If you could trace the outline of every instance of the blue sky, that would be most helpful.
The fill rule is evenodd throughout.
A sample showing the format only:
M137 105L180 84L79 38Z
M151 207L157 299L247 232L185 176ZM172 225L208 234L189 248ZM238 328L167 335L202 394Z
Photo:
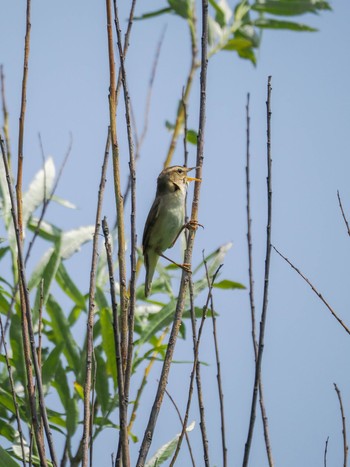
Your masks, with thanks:
M266 126L265 107L267 76L272 74L273 243L302 270L330 302L345 322L350 323L347 281L350 260L349 241L337 203L337 189L350 218L349 158L350 102L349 83L350 57L347 53L349 2L333 2L333 12L304 16L299 20L320 29L318 33L264 32L256 68L229 52L219 53L209 62L205 154L199 220L205 227L196 237L194 264L200 260L202 250L209 252L227 242L233 241L221 275L248 285L245 208L245 107L247 91L251 96L251 141L253 233L257 312L261 309L265 244L266 200ZM58 168L67 148L70 131L73 136L73 149L57 193L77 205L79 210L70 211L53 205L49 208L48 219L67 229L93 223L100 170L108 122L108 68L104 2L64 1L58 2L32 2L32 31L24 153L26 185L40 168L41 158L37 134L41 134L46 154L52 155ZM263 365L263 377L273 453L277 465L304 467L322 464L325 439L329 436L329 466L342 463L341 419L333 382L341 389L346 413L350 415L349 337L302 280L275 253L272 257L269 304ZM141 129L148 82L155 49L163 28L167 26L153 91L148 132L138 167L137 190L137 228L139 240L155 190L155 180L162 167L170 136L163 122L174 119L177 104L189 65L190 54L187 30L183 21L175 17L165 16L134 24L126 66L130 91L137 122ZM230 466L241 464L246 436L254 372L248 291L218 292L214 299L220 316L218 322L224 383ZM22 72L25 2L0 2L0 62L4 65L13 150L15 154ZM207 322L201 358L211 364L203 370L211 464L220 466L221 460L215 366L210 323ZM165 400L151 452L179 431L177 419L169 403ZM175 365L169 378L169 389L183 407L191 366ZM84 291L88 289L90 254L90 245L70 261L70 271ZM251 466L262 467L266 465L261 425L258 417L251 458ZM110 430L96 445L95 456L107 465L116 435ZM198 82L193 89L188 110L190 128L196 128L198 120ZM114 217L113 191L109 182L104 211L111 221ZM191 341L179 343L175 359L191 359ZM144 406L152 402L159 368L152 375ZM154 1L137 5L137 14L156 9L164 3ZM198 424L192 435L197 459L201 459ZM173 163L182 163L182 144L179 144ZM143 432L145 419L140 419L135 429L140 438ZM122 105L118 117L122 135L124 112ZM126 139L122 136L122 154L127 162ZM174 247L170 257L180 257L179 247ZM121 6L122 26L128 12ZM182 465L189 461L184 447ZM191 148L190 159L195 160L195 148ZM125 161L121 166L125 175L128 166ZM199 417L194 409L191 420Z

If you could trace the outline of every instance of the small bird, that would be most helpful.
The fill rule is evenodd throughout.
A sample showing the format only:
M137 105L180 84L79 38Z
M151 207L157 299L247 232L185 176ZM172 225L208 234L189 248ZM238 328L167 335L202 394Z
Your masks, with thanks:
M145 294L146 298L150 294L152 281L156 266L160 256L161 256L180 267L186 269L186 265L180 265L163 255L163 252L174 245L181 232L187 226L184 224L185 218L185 201L188 184L191 180L201 182L201 179L186 176L188 172L194 169L181 166L172 166L165 169L158 175L156 196L147 218L144 229L142 244L146 270L145 289Z

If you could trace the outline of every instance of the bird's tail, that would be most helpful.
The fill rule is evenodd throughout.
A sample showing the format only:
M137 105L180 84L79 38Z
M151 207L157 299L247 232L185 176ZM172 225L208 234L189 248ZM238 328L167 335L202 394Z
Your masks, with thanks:
M145 296L148 297L151 291L152 281L155 270L159 257L155 252L151 252L144 255L146 271L145 286Z

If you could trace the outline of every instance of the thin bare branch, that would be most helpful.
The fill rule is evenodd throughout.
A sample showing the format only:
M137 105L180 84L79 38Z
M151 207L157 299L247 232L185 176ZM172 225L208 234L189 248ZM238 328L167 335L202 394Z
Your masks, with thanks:
M213 332L214 345L215 349L215 353L217 372L217 378L219 398L220 407L221 429L222 450L223 460L223 467L227 467L227 449L226 438L225 421L224 398L222 382L221 371L221 365L220 361L218 340L217 335L216 320L214 302L212 293L210 299L210 304L212 316ZM209 281L208 271L207 273L207 278ZM207 265L206 268L207 271Z
M158 42L153 63L151 74L149 81L144 115L143 128L140 137L138 137L136 123L133 112L132 105L130 105L131 115L134 130L135 150L135 163L139 160L141 152L141 148L146 137L148 129L149 117L153 87L157 69L161 49L164 39L166 27L164 27L160 38ZM128 179L127 186L124 193L124 207L127 200L131 187L131 176L129 175Z
M2 101L3 123L3 129L7 155L10 171L11 169L11 150L10 146L9 125L9 120L7 106L6 101L5 82L5 78L3 70L3 65L0 65L0 72L1 94Z
M123 369L126 368L127 353L128 325L128 305L126 276L125 241L124 212L124 208L123 199L121 191L120 168L119 157L119 146L117 137L116 124L117 95L116 90L116 79L114 55L112 21L111 0L106 0L107 31L109 66L110 81L109 92L109 100L110 122L113 160L113 178L116 202L117 220L118 248L119 281L120 287L121 317L121 347L123 363Z
M17 249L20 284L20 289L23 300L24 310L22 307L22 315L26 315L26 324L28 333L30 340L30 344L31 356L33 360L36 380L39 397L39 406L44 425L45 432L52 460L54 467L58 465L53 442L52 435L48 421L46 409L40 369L37 356L35 344L35 338L32 319L29 295L26 278L21 236L19 225L14 192L8 166L3 139L0 136L0 142L8 187L11 203L11 213L16 236ZM47 465L43 440L40 434L40 429L36 410L35 395L30 389L32 386L32 382L29 382L31 375L29 372L28 376L29 398L34 429L41 463L45 466ZM26 361L27 372L31 362Z
M348 446L347 442L346 427L346 421L342 400L341 393L339 389L335 383L334 382L334 387L338 397L339 402L342 421L342 425L343 443L344 458L343 463L343 467L347 467Z
M324 456L324 467L327 467L327 454L328 448L329 436L328 436L325 443Z
M202 334L208 310L213 286L217 276L222 266L221 264L215 272L211 280L207 296L206 302L203 308L202 317L197 336L194 340L194 360L190 378L190 382L184 419L183 424L183 428L181 433L171 462L170 467L174 466L179 452L180 450L183 438L187 425L192 398L194 381L194 376L196 375L199 363L199 348ZM206 466L209 467L209 459L206 432L206 428L203 415L201 412L204 406L200 388L198 394L199 399L201 422L201 429L204 452L204 461Z
M151 411L140 449L136 467L143 467L151 444L153 435L166 387L172 359L182 318L189 281L189 273L183 270L177 304L174 316L174 320L162 369L160 380L154 402ZM202 28L201 53L200 103L199 122L198 136L196 169L196 177L201 179L204 154L204 138L206 107L207 56L208 28L208 0L202 0ZM191 218L194 222L198 220L198 211L200 195L200 182L195 182L194 195L192 206ZM191 230L188 239L184 262L188 264L191 264L195 235L195 230Z
M22 463L24 467L26 466L26 455L25 457L24 438L20 417L14 381L13 378L11 365L9 359L7 348L7 345L4 333L4 329L2 321L1 314L0 315L0 324L1 340L4 351L5 358L9 379L12 397L15 410L15 414L20 443L22 456Z
M111 139L111 132L109 127L108 131L103 161L97 203L95 222L95 229L93 238L92 253L90 276L89 295L89 308L87 321L86 354L86 372L84 388L84 419L83 426L82 449L82 465L86 467L88 463L88 448L90 437L90 402L92 371L93 347L93 334L95 306L96 272L98 257L98 251L99 235L101 224L101 217L103 198L105 188L107 167L109 154L109 150Z
M350 236L350 227L346 217L345 214L342 204L342 202L340 196L339 191L337 191L337 194L339 205L344 222L346 226L348 235Z
M246 172L247 218L247 233L248 255L249 290L250 305L251 311L252 340L255 358L255 362L257 362L258 354L258 344L256 334L255 304L254 293L253 257L252 232L251 208L250 193L250 116L249 112L250 94L247 95L246 114ZM262 381L262 377L260 374L259 387L259 401L263 425L265 445L269 464L270 467L274 466L268 426L268 420L264 400L264 394Z
M262 356L263 356L265 330L268 301L269 273L270 269L271 247L271 231L272 209L272 175L271 171L272 167L271 150L271 76L269 76L267 86L267 99L266 103L267 115L267 215L266 238L266 249L265 266L264 283L263 302L260 326L258 349L255 372L254 384L251 407L250 419L246 444L245 447L243 462L243 467L247 467L248 465L250 452L254 429L256 416L256 406L259 389L259 383L261 379Z
M348 334L350 334L350 330L338 316L336 313L323 296L315 287L309 280L297 267L274 246L273 247L277 254L285 260L304 280L311 288L313 291L325 305L334 317L344 329Z
M118 385L119 401L119 413L120 435L120 443L123 462L123 466L126 467L130 466L129 450L128 445L127 407L127 402L124 393L124 386L123 369L121 347L117 308L117 304L115 299L116 295L113 264L112 254L112 250L109 233L109 229L106 217L105 217L102 222L104 236L105 238L105 244L110 284L110 292L112 305L114 338L115 342L116 360ZM118 454L116 460L116 466L119 462Z
M165 390L166 395L168 396L176 411L180 421L182 428L184 425L184 423L179 409L175 401L171 395L168 391L169 390ZM188 434L186 430L185 431L185 436L189 451L191 460L192 466L195 467L195 462L191 446Z

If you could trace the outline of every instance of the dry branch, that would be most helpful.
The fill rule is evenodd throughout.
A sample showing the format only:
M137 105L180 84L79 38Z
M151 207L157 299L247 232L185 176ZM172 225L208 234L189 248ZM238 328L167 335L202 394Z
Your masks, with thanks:
M334 382L334 387L338 397L339 402L342 421L342 425L343 443L344 458L343 463L343 467L347 467L348 446L347 443L346 426L346 422L344 410L342 400L341 393L339 389L335 383Z

